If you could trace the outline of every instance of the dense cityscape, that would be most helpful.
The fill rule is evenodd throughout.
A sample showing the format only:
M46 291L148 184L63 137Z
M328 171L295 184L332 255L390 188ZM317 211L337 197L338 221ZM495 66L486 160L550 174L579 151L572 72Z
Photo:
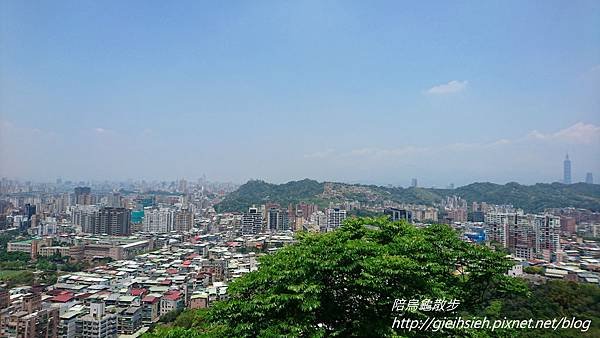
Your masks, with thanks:
M322 196L336 199L325 206L308 202L285 205L272 201L258 201L243 211L216 211L225 197L240 187L234 184L212 183L204 177L195 181L180 180L169 182L74 182L58 179L53 183L35 183L4 179L0 183L0 223L2 242L1 278L5 284L0 292L0 336L12 337L139 337L160 323L171 320L184 309L203 309L228 298L228 283L259 268L261 256L270 254L296 241L296 233L326 233L340 228L346 219L363 215L381 217L425 227L434 223L449 224L463 241L507 252L514 266L506 273L538 284L553 279L600 285L600 211L564 206L550 208L541 213L525 213L519 206L490 204L485 201L468 201L458 196L449 196L430 206L379 200L361 185L347 185L341 195L339 186L325 184ZM564 165L564 184L571 184L571 163L567 156ZM366 191L367 199L341 201L339 196L359 195ZM594 184L590 173L586 178L586 184ZM420 189L413 178L410 189Z
M0 338L275 338L383 337L558 338L600 338L600 1L353 1L199 1L195 0L161 1L0 0Z

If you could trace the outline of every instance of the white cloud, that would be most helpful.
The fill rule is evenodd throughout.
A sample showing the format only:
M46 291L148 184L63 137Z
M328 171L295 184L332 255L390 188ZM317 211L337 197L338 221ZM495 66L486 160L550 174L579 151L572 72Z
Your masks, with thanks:
M497 140L497 141L492 143L491 145L504 145L512 143L512 141L508 139L499 139L501 140Z
M95 128L94 131L98 133L102 133L106 132L106 129L99 127L97 128Z
M542 133L537 130L532 130L528 135L528 137L535 139L544 139L546 136Z
M600 143L600 127L593 124L588 124L581 122L579 122L571 126L553 133L549 133L545 134L535 130L529 133L529 137L539 140L550 140L581 144L587 144Z
M455 93L462 91L467 87L468 81L461 81L453 80L445 84L442 84L431 87L427 91L428 94L439 95Z
M554 134L556 138L572 142L579 143L587 143L587 144L600 141L600 127L592 124L587 124L580 122L568 128L559 131Z
M334 154L335 150L333 149L326 149L326 150L314 152L315 153L306 154L305 153L304 158L325 158L330 156Z
M363 158L368 157L375 158L387 158L428 155L470 152L475 151L490 151L504 147L515 146L522 146L527 143L531 143L532 139L546 142L588 144L600 143L600 126L580 122L553 133L545 133L535 130L531 131L527 136L513 139L507 139L505 138L490 142L451 143L427 146L406 145L394 148L384 148L370 147L358 148L345 152L336 152L331 149L304 156L306 158L330 158L334 157L357 158Z

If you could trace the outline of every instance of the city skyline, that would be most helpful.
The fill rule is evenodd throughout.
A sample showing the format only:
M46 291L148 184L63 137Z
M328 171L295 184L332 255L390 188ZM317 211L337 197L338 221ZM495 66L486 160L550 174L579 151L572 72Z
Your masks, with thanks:
M17 177L11 178L20 181L39 183L52 183L61 184L68 181L71 185L84 185L92 183L113 182L111 183L144 182L152 183L163 182L168 182L180 184L185 183L193 183L194 181L208 183L208 182L230 184L243 184L246 182L222 181L215 181L207 180L205 173L197 177L185 177L154 179L149 180L141 179L133 180L131 177L125 180L113 179L90 179L70 180L69 178L57 177L55 181L49 180L29 180ZM535 184L540 183L556 183L571 184L580 183L595 184L592 172L586 171L584 175L581 179L575 178L573 180L571 172L572 168L568 152L563 162L563 175L562 179L558 179L551 182L535 182ZM393 185L389 183L352 181L336 181L341 183L358 184L370 184ZM410 184L406 183L406 185L398 183L397 186L418 187L418 179L414 177L410 179ZM254 180L258 179L270 183L286 183L294 180L290 180L281 182L275 182L258 178L249 178L248 181ZM455 186L454 182L449 182L446 187L453 190ZM489 182L489 181L474 181L466 184L478 183ZM90 189L87 187L79 187L75 189ZM313 178L305 177L301 179L315 179ZM433 184L430 188L437 188ZM516 181L508 181L507 184ZM327 180L320 180L323 182L327 182ZM1 179L7 179L5 176ZM332 179L328 182L334 182Z
M354 184L367 184L409 186L415 187L419 186L424 187L436 187L440 188L446 186L454 189L455 184L452 180L445 183L439 180L434 181L426 177L413 178L407 177L394 179L393 182L362 179L346 180L333 178L333 179L297 176L299 177L279 180L273 180L266 177L249 177L243 181L229 180L214 180L211 182L221 183L242 184L251 180L262 180L271 183L279 184L296 180L309 179L325 182L338 182ZM192 176L148 177L139 174L135 180L133 177L119 178L86 177L82 175L72 175L76 178L61 176L54 178L47 176L43 176L37 178L13 176L3 176L3 178L22 181L29 181L37 183L52 183L59 180L69 181L73 183L110 182L139 182L143 181L152 182L174 182L182 180L206 180L206 174ZM583 168L578 168L575 173L583 173L581 177L571 175L571 161L567 152L566 158L563 162L563 168L562 177L547 181L539 181L521 182L517 180L508 179L503 181L496 181L484 178L480 180L467 181L468 179L458 186L468 185L474 183L489 182L499 184L504 184L514 182L526 185L531 185L539 183L555 183L557 182L567 184L584 183L595 184L593 177L593 173ZM427 182L439 182L437 185L433 183L430 185L417 185L417 179Z
M521 337L600 336L600 9L600 0L456 1L329 0L257 1L55 0L51 1L0 0L0 338L298 337L499 336Z
M194 2L149 6L137 2L103 4L59 1L44 5L4 0L0 5L0 89L0 177L51 181L60 176L74 180L194 178L205 174L215 180L242 183L253 177L275 183L306 178L330 181L407 185L416 177L420 186L459 186L479 181L532 183L562 181L561 161L567 151L573 160L572 181L582 181L588 172L600 176L600 47L599 2L507 2L500 4L412 4L343 2L321 2L241 4L202 4Z

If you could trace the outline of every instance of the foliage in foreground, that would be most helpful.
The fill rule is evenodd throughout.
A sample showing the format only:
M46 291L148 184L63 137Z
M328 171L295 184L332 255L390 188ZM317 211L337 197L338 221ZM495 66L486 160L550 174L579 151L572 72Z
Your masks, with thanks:
M260 269L232 282L228 291L231 299L216 304L193 326L198 334L216 334L227 337L261 337L284 336L322 337L347 336L375 337L416 334L415 332L395 331L391 327L394 315L422 319L428 316L446 317L453 314L442 312L417 312L401 314L392 314L393 299L460 299L461 304L454 314L479 315L494 301L515 293L525 293L526 285L504 274L512 264L501 254L487 248L463 242L449 226L433 225L426 228L417 228L409 224L398 222L393 223L384 218L357 218L348 220L338 231L324 234L304 234L297 244L285 247L275 254L264 257ZM428 332L428 336L480 336L480 332L455 330L440 332ZM157 331L159 337L165 336Z
M570 318L574 317L580 320L591 320L591 325L586 333L575 329L565 330L537 330L519 331L520 337L600 337L600 286L559 280L551 280L544 284L532 287L531 297L522 297L512 296L504 300L499 314L508 318L519 318L552 319L564 316Z

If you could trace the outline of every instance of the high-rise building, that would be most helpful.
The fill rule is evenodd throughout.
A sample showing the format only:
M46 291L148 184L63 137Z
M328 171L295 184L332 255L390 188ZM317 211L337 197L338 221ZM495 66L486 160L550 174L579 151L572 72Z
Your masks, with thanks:
M487 236L491 242L495 242L500 243L504 247L508 247L508 234L509 224L516 224L516 213L504 213L494 212L492 213L486 213L484 219L485 219Z
M262 215L257 208L251 207L247 212L243 214L242 219L241 229L242 235L248 235L260 233L262 229L262 223L263 219Z
M318 211L318 207L316 205L312 204L310 204L300 203L296 208L302 211L302 218L303 216L305 220L308 220L313 213L317 211Z
M508 212L490 212L485 214L486 232L490 241L494 241L501 244L517 257L525 259L540 258L550 261L556 260L556 252L560 250L559 235L561 223L560 222L560 217L551 215L539 215Z
M118 235L131 235L131 230L130 224L131 222L131 210L124 208L118 208L106 207L99 210L96 223L96 226L93 233L99 234Z
M122 197L120 193L118 192L114 192L109 195L108 196L108 206L113 207L121 207L122 201Z
M560 229L560 217L552 215L535 215L533 226L534 227L536 243L535 250L538 256L550 261L554 261L556 253L560 248L560 239L559 235Z
M269 230L274 231L284 231L289 230L289 216L287 210L282 210L278 208L270 208L267 213L267 222Z
M411 183L411 187L416 188L418 186L417 179L418 178L412 178Z
M480 211L472 211L467 214L467 220L471 222L484 222L485 218L485 216L484 212Z
M36 224L32 224L32 222L35 218L36 212L36 205L27 203L24 207L24 215L26 219L25 220L21 225L20 230L22 231L26 230L35 225Z
M341 209L337 208L330 208L328 209L327 210L327 229L325 230L329 231L333 230L341 226L347 215L346 210Z
M178 232L184 232L189 231L192 229L194 222L194 214L190 210L186 209L182 209L175 212L174 217L174 230Z
M561 227L561 231L570 234L576 233L577 229L577 222L575 217L563 216L562 216L560 220Z
M75 204L84 205L88 205L92 204L91 188L89 187L76 187L74 190L74 200Z
M412 221L425 222L438 222L438 209L434 207L422 206L417 205L415 206L409 206L405 209L411 212Z
M187 181L185 179L181 179L180 181L179 179L177 191L179 192L186 193L188 192L188 188Z
M82 232L89 233L93 233L96 226L97 213L99 209L97 206L91 205L79 205L73 208L72 215L72 222L75 227L79 227Z
M587 174L586 172L585 183L589 184L593 184L593 174L590 172L588 172Z
M318 211L314 211L310 216L309 219L304 225L303 229L306 230L316 232L323 232L327 231L327 217L324 212L320 211L316 210Z
M168 208L145 208L144 213L142 230L145 232L154 233L166 233L172 231L174 227L174 211Z
M299 209L293 221L291 222L290 222L292 226L291 226L293 231L303 231L304 229L304 225L306 222L305 218L303 217L301 209L300 211Z
M31 204L27 203L24 208L24 212L28 219L30 219L32 216L36 214L36 206Z
M569 158L568 153L563 163L563 183L566 184L570 184L572 183L571 178L571 162Z

